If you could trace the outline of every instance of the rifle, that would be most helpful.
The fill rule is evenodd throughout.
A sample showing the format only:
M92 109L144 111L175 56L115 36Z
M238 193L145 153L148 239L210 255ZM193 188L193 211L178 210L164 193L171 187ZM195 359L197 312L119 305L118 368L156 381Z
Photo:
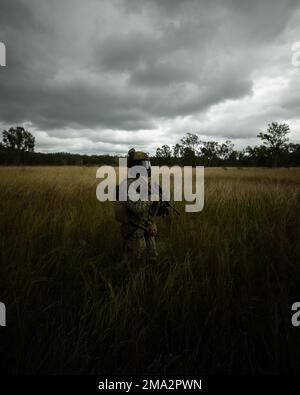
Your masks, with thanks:
M168 201L160 201L159 204L160 202L160 206L172 209L176 214L180 216L181 215L179 211Z
M180 212L167 200L163 200L163 194L162 189L159 185L158 187L159 195L159 201L157 201L153 202L153 207L155 210L155 215L160 216L165 216L167 215L165 209L171 208L176 214L180 216Z

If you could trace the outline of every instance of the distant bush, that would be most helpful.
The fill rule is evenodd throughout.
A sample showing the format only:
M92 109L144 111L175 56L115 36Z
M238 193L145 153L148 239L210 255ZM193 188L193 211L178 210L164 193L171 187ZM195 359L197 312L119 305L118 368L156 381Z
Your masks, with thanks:
M27 152L15 149L10 148L6 148L0 145L0 165L40 165L55 166L59 165L86 166L113 165L117 164L117 158L113 156L107 155L85 155L66 153L63 152L59 153L45 153Z

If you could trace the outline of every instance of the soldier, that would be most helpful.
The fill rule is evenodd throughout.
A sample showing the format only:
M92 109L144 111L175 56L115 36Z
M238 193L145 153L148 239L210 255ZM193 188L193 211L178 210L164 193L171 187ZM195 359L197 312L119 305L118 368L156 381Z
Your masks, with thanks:
M155 202L151 202L150 197L150 185L151 167L148 154L131 149L128 153L127 161L127 165L129 169L135 166L142 166L147 169L148 177L148 201L139 200L135 201L130 200L128 193L128 188L137 178L128 177L127 182L127 201L118 201L115 204L115 216L117 221L121 222L121 232L123 240L123 254L120 266L125 269L128 269L130 265L134 265L146 262L155 263L157 260L157 252L155 238L157 234L157 229L156 224L152 221L152 217L159 211L159 215L167 216L167 207L162 215L161 208L158 210L159 205ZM120 188L117 188L117 201L118 198Z

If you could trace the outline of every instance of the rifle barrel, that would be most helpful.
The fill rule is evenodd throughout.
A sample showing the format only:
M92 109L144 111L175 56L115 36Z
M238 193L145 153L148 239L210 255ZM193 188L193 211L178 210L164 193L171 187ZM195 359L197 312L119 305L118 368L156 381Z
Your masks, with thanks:
M168 206L176 212L176 214L180 216L180 212L169 202L165 202L167 203L167 207Z

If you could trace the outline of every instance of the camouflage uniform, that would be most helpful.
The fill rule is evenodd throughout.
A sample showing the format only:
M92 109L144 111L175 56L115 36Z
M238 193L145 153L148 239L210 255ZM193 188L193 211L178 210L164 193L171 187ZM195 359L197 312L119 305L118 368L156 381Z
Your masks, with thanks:
M127 201L116 203L122 206L123 213L123 217L120 221L122 222L121 228L121 232L123 240L123 254L120 266L127 267L132 264L134 265L146 262L155 262L157 258L157 252L155 238L155 233L148 232L149 227L156 229L156 227L150 219L152 201L143 201L139 200L135 202L128 199ZM135 179L128 179L128 188Z

